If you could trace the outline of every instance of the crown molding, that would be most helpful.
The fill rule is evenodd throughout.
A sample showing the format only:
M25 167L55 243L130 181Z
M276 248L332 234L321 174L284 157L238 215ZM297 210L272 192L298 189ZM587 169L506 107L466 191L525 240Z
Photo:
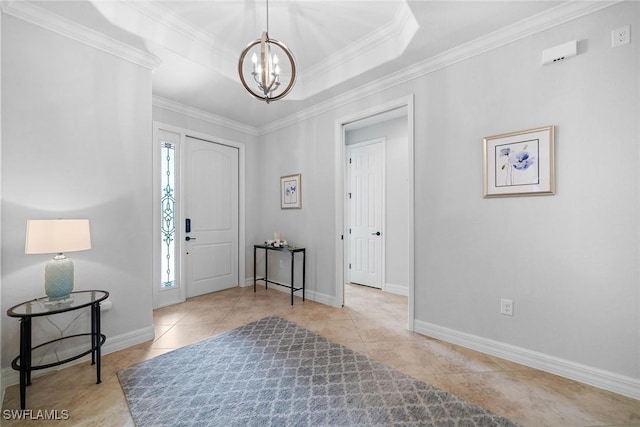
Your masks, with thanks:
M393 59L402 53L419 28L417 22L409 6L403 1L400 9L389 23L383 27L332 55L320 64L300 73L295 89L288 97L293 100L303 100L343 81L347 78L354 77L363 72L363 64L368 64L365 68L373 68ZM163 5L156 3L131 0L119 0L119 4L128 6L131 11L144 18L150 26L156 29L141 35L170 50L187 57L191 60L234 81L238 78L235 66L237 59L237 52L232 52L210 35L185 21ZM393 52L395 56L379 57L380 51ZM143 26L138 26L135 30L144 32ZM379 48L382 46L393 46L393 49ZM163 35L160 40L157 35Z
M216 41L212 36L179 18L175 13L165 6L158 3L135 0L119 0L115 4L127 7L139 20L144 21L145 25L139 25L130 29L143 37L169 50L186 57L192 61L220 74L234 80L237 76L235 67L239 52L233 52L223 44ZM128 22L122 22L121 26L126 26ZM113 17L118 20L118 15ZM122 12L123 16L128 14ZM226 67L225 64L232 64Z
M161 60L156 56L133 47L54 13L29 2L13 0L2 0L0 6L3 13L17 18L82 43L98 49L148 69L153 70L160 66Z
M331 55L324 61L301 73L296 91L291 98L301 100L316 94L345 80L356 76L401 56L404 51L419 29L416 19L406 2L402 2L399 10L388 23L374 32L370 33Z
M439 70L546 30L596 12L619 3L625 0L613 0L609 1L570 1L481 37L379 79L356 88L308 108L259 128L258 131L261 135L281 129L348 104Z
M167 98L156 95L153 95L152 100L153 107L154 106L178 113L192 118L201 120L250 135L255 136L259 135L258 131L255 127L229 119L189 106Z
M560 25L619 3L624 0L615 0L611 1L570 1L523 20L514 23L481 37L406 68L396 78L410 80L482 54Z

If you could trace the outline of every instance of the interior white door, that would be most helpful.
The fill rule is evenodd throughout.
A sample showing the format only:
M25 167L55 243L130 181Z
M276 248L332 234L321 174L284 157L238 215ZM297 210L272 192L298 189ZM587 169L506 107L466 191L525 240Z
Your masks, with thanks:
M383 177L383 142L357 144L349 147L349 183L350 201L349 246L350 282L361 284L378 288L382 288L383 274L383 261L382 257L384 240L383 231L384 182Z
M224 145L187 137L185 147L185 159L183 172L185 179L184 195L185 199L184 248L186 291L186 297L192 297L237 286L239 282L238 275L238 149Z

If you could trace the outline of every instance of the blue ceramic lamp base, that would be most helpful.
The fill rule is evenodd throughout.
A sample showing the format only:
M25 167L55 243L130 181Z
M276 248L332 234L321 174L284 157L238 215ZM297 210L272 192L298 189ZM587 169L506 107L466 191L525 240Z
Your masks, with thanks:
M74 266L72 261L64 256L65 255L60 253L45 265L45 292L50 301L55 301L67 299L74 288Z

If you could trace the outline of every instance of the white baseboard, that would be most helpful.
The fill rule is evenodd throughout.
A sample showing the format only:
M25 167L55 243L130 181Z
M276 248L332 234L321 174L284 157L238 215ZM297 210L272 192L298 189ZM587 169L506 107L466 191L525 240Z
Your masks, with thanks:
M395 294L403 296L408 296L408 287L405 285L400 285L389 283L385 283L383 286L382 290L386 292Z
M331 306L336 307L341 307L342 303L335 297L315 291L309 289L305 289L305 299L311 300L322 304ZM274 283L270 281L269 283L269 287L277 290L283 292L290 294L291 290L286 283ZM246 283L245 286L253 286L253 277L246 279ZM262 280L258 280L258 284L260 287L264 287L264 283ZM297 291L293 294L301 297L301 291Z
M421 321L415 319L415 332L461 346L557 375L633 398L640 399L640 379L629 377L534 351L455 330Z
M106 340L101 349L101 354L104 355L118 351L140 343L154 339L154 329L152 325L148 327L112 337L107 336ZM2 396L7 388L19 383L19 372L9 367L7 367L2 370ZM32 378L36 378L50 372L54 372L76 364L85 362L90 360L91 356L89 355L65 364L46 369L32 371ZM60 359L64 359L80 352L73 348L63 350L57 357L53 355L43 358L42 363L52 363Z

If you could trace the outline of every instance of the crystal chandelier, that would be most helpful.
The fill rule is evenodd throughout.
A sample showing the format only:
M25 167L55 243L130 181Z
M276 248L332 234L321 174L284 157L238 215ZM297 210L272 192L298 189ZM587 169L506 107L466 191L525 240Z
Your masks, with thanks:
M245 89L254 97L268 103L282 98L288 94L294 86L296 78L296 64L292 53L285 45L274 39L269 38L269 4L266 0L266 30L260 38L250 43L241 53L238 64L238 70L241 82ZM278 52L283 53L288 62L283 69L279 60ZM245 59L251 51L251 63L245 63ZM253 80L250 86L246 80Z

